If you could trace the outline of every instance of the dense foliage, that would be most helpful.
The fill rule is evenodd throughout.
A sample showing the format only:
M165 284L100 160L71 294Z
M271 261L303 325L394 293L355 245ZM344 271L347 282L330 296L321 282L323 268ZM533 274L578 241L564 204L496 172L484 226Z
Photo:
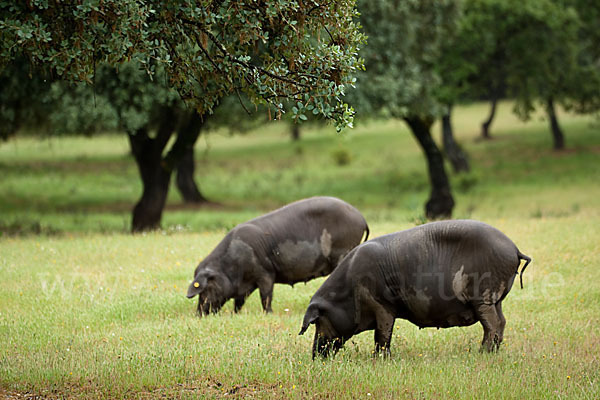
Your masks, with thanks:
M30 72L27 61L19 58L12 63L11 67L0 70L0 139L6 140L19 129L23 127L25 121L36 124L40 122L37 117L44 108L44 97L48 93L50 86L43 75L38 76L34 79L31 79Z
M438 67L444 84L438 94L444 101L450 104L466 99L488 98L494 102L500 97L507 95L515 99L515 112L520 118L527 119L538 106L545 109L552 124L552 130L559 129L554 107L555 102L579 112L592 112L599 109L600 75L597 34L600 6L590 1L510 0L465 0L463 4L463 12L456 29L444 49ZM487 126L483 126L483 135L487 137ZM560 148L561 143L555 143L555 147Z
M43 0L20 2L2 0L0 4L0 65L9 63L23 55L35 66L49 71L55 76L74 81L94 82L96 66L105 63L113 65L132 60L140 64L151 74L161 67L165 69L170 84L176 88L182 98L190 102L202 113L212 110L219 99L229 94L244 92L253 102L267 104L278 113L282 111L284 101L293 99L296 105L293 111L297 118L305 119L308 111L335 120L340 128L352 122L353 110L341 101L346 88L354 82L352 75L361 65L357 53L363 37L354 21L356 14L353 0L339 0L324 3L282 0L266 2L258 0L234 1L196 1L81 0L69 5Z
M376 0L359 2L359 9L361 13L361 23L369 38L369 43L360 53L365 58L366 72L360 76L357 82L356 107L360 115L372 115L379 112L398 118L402 118L410 114L429 116L441 115L441 106L433 94L440 82L436 67L440 57L440 49L455 24L458 11L456 1L419 1L415 0L403 1Z

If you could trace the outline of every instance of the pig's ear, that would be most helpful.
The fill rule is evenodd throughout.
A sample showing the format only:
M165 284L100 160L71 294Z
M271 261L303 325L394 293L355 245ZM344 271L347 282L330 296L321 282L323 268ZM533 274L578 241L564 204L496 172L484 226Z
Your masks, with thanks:
M319 311L317 307L310 307L310 305L304 317L303 323L300 333L299 331L299 335L303 335L310 325L315 323L319 319L320 315Z
M193 281L190 285L188 289L187 296L188 298L192 298L199 294L200 293L205 289L207 285L207 281L206 277L196 276Z

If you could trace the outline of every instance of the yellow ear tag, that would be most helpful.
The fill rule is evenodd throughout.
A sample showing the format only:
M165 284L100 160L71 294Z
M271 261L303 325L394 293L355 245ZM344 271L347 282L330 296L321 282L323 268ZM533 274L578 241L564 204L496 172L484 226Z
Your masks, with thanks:
M194 287L198 288L199 287L199 283L198 282L194 282Z

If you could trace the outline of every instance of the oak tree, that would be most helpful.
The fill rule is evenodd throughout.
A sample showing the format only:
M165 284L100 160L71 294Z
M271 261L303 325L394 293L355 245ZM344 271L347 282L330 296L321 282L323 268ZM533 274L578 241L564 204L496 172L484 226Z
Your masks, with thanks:
M353 75L362 65L357 53L365 38L358 28L353 0L334 0L326 2L277 0L268 2L261 0L230 1L226 0L169 1L113 0L79 0L66 4L49 0L31 0L20 2L0 0L0 68L20 58L26 58L36 71L44 71L53 78L94 83L98 66L106 64L116 66L128 61L141 66L152 79L164 79L155 75L159 71L164 71L166 83L177 91L178 96L202 115L210 112L227 95L244 96L254 103L269 108L276 117L285 111L284 104L294 103L290 111L296 119L303 120L311 113L334 121L338 129L351 125L354 111L342 100L346 90L353 81ZM164 150L175 127L167 106L160 114L164 117L157 127L157 135L152 135L142 126L128 128L130 143L144 183L144 192L134 211L132 229L136 231L155 228L159 226L171 172L184 150L194 142L194 135L181 135L169 151Z

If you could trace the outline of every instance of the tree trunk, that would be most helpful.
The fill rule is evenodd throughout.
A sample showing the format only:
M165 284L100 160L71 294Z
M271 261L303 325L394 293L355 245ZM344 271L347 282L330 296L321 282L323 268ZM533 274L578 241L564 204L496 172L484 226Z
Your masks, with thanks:
M546 104L546 108L547 112L550 122L551 130L553 137L553 146L554 150L562 150L565 148L565 144L564 135L558 121L555 110L554 102L552 97L548 97Z
M194 155L194 145L201 132L202 127L204 123L201 117L195 111L188 121L178 133L178 137L188 136L186 145L184 147L182 156L177 166L176 183L178 189L185 203L201 203L208 201L201 193L194 179L195 164Z
M483 139L491 139L491 137L489 131L490 126L492 123L495 116L497 105L498 99L495 93L492 95L490 113L488 117L482 124L482 128L481 135Z
M454 205L454 201L451 193L450 184L445 169L442 155L436 144L432 138L430 131L431 123L417 116L410 116L404 118L425 154L427 160L431 187L431 192L430 197L425 206L425 214L428 219L450 218Z
M454 171L458 173L470 171L470 168L467 155L466 154L454 139L453 130L451 120L451 115L452 107L448 105L447 113L442 116L442 132L444 151L450 161Z
M200 203L207 202L207 200L201 193L194 179L195 164L194 155L194 148L192 147L186 149L185 153L182 158L177 167L176 182L177 187L185 203Z
M149 138L145 128L140 130L134 135L129 135L130 142L139 171L142 179L143 187L142 197L135 206L133 210L132 223L132 232L138 232L155 229L159 228L163 210L166 202L171 175L171 171L164 168L161 162L162 153L156 149L155 139Z
M297 141L300 139L300 131L299 124L293 123L292 124L291 129L291 133L292 141L296 142Z
M155 138L150 138L146 127L140 129L134 134L129 134L130 145L142 179L143 187L142 197L134 207L132 219L132 232L139 232L159 228L163 210L166 202L172 169L162 162L162 153L168 142L175 127L175 118L173 110L169 108L164 111L164 115Z

